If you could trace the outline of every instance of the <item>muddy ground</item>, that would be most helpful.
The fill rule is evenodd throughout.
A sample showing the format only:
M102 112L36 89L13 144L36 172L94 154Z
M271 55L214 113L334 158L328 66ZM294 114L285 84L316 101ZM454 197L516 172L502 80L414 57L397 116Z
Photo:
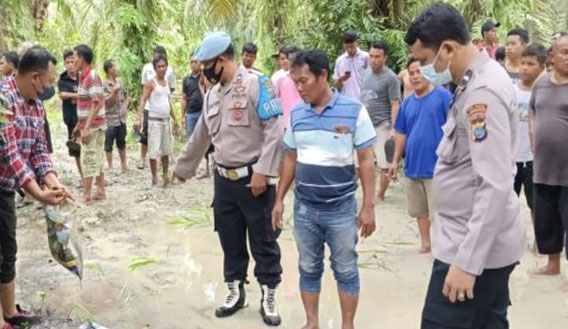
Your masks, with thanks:
M42 212L34 205L19 209L18 240L19 244L18 277L18 301L40 311L45 320L38 328L78 328L80 323L90 319L112 329L139 329L147 325L153 329L248 329L265 328L258 313L260 293L250 270L251 285L247 286L250 306L231 318L221 320L214 318L214 309L223 300L225 292L222 275L222 252L212 226L212 179L192 180L184 185L165 188L151 188L149 171L133 170L125 175L118 170L106 172L108 201L90 206L80 206L74 213L84 247L85 263L84 278L81 282L52 260L47 247L46 228ZM362 290L356 326L362 329L406 329L419 328L419 321L432 260L430 256L417 254L418 236L416 224L406 214L403 190L404 180L391 187L385 204L377 208L378 230L373 236L359 244ZM567 273L553 278L532 277L530 270L545 261L530 252L527 245L527 251L511 280L512 307L510 311L511 328L520 329L568 328L568 294L559 288L566 283ZM280 239L283 256L284 279L276 299L283 319L282 328L300 328L304 320L298 289L297 254L291 230L291 198L287 203L287 226ZM79 197L79 177L64 145L66 134L64 125L56 119L52 126L56 152L53 157L62 181L72 188L74 194ZM332 273L326 266L320 311L322 329L340 328L340 315ZM129 165L134 169L138 154L135 143L129 143ZM528 210L524 204L522 211L531 245L533 238ZM119 159L115 153L115 167Z

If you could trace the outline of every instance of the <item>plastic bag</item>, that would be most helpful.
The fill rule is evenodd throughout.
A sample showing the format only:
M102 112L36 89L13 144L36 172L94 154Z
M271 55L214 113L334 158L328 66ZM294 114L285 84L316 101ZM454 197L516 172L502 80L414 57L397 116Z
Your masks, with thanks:
M89 321L80 326L79 329L110 329L106 327L104 327L96 323Z
M71 215L76 206L69 200L62 205L58 206L45 206L44 210L46 217L48 243L51 254L56 261L64 267L76 275L81 279L83 272L83 261L81 247L77 240L73 237L77 234L73 228L73 220Z

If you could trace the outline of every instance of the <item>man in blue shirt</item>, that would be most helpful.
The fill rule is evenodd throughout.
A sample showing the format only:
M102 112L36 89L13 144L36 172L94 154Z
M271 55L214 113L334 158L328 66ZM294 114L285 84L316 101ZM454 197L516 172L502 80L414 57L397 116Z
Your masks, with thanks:
M429 253L431 248L430 237L430 218L434 217L433 201L431 187L434 169L437 159L436 150L443 135L442 127L445 123L452 96L444 87L436 87L423 77L420 72L420 63L411 57L408 64L408 69L410 81L414 89L414 93L406 98L399 113L394 127L396 132L395 137L395 153L389 171L389 175L392 179L396 179L399 160L405 155L404 167L405 175L408 179L406 190L408 211L410 216L417 219L421 241L420 253Z
M356 247L359 227L362 239L370 236L375 229L374 200L375 173L373 151L376 136L369 114L363 105L354 99L332 92L328 85L329 63L327 55L319 50L310 50L296 55L292 67L292 75L303 102L294 107L283 142L286 152L282 164L281 176L274 208L272 214L273 226L275 230L283 226L283 201L287 191L295 178L294 231L299 254L300 288L307 320L306 328L318 328L318 306L324 260L324 241L331 250L331 264L338 287L344 329L352 329L357 306L360 285L358 272ZM363 204L358 217L355 195L357 182L353 155L356 150L358 159L364 197Z

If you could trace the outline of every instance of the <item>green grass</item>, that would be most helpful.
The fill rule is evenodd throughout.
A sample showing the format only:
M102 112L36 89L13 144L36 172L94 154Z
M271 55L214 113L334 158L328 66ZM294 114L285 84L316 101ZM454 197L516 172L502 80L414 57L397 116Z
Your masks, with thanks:
M134 271L140 268L156 265L157 263L156 259L151 258L141 257L133 257L131 261L129 267L129 271Z

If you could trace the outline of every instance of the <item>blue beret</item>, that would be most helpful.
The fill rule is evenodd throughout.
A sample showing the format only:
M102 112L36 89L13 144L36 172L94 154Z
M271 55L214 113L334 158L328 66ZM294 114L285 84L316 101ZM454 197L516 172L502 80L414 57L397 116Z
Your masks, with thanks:
M224 52L228 48L231 43L231 37L227 33L223 32L215 32L206 36L205 38L197 50L195 56L195 60L200 61L206 61L211 60L217 57Z

